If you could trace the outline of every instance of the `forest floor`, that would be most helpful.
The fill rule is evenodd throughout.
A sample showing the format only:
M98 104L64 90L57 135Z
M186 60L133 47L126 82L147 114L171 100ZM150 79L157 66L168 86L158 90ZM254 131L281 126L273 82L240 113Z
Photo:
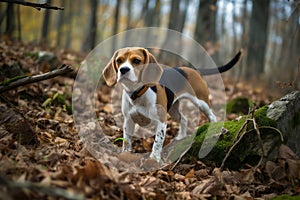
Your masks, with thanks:
M257 168L247 165L238 170L223 170L213 165L207 165L194 158L187 160L181 160L172 170L168 168L156 170L151 172L133 173L111 169L95 159L85 148L78 135L78 131L74 126L74 120L70 108L72 100L72 89L76 72L69 74L48 80L28 85L0 94L0 199L211 199L216 197L220 199L234 199L271 198L281 194L300 195L299 172L287 167L291 161L300 164L299 158L291 159L288 155L292 154L288 148L281 148L281 157L271 162L266 166ZM53 49L35 45L6 41L0 41L0 82L10 76L31 75L43 73L52 70L51 66L57 66L63 63L72 66L76 71L86 55L69 51ZM224 79L228 100L238 96L245 96L258 104L267 104L275 99L262 88L252 88L250 84L239 83L235 85L230 81ZM107 105L108 101L109 90L105 93L99 92L96 104L98 116L111 117L111 111ZM42 51L53 52L58 59L50 61L39 60L37 52ZM228 120L238 116L229 115ZM171 128L168 134L172 134Z

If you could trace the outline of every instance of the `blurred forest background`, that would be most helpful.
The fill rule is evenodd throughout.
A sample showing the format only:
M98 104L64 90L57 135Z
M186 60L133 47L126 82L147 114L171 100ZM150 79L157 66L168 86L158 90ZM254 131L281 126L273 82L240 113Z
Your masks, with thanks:
M9 38L25 42L44 44L52 47L69 49L75 51L87 52L100 42L113 35L129 29L145 27L162 27L172 29L183 33L195 39L210 53L217 65L222 64L235 54L240 48L244 49L243 59L239 67L234 69L230 74L231 76L250 80L263 80L272 87L278 83L282 86L294 84L299 87L295 81L299 75L300 28L300 0L190 0L90 0L86 1L78 0L60 0L30 1L37 3L47 3L53 6L63 7L63 10L41 9L42 10L10 3L4 3L0 1L0 32L3 40Z

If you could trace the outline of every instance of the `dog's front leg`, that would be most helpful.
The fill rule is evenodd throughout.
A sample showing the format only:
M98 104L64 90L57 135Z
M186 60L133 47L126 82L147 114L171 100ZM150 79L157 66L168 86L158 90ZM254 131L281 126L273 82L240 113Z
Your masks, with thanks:
M125 117L123 129L123 146L122 150L123 152L126 151L131 151L132 149L132 137L134 133L135 124L131 118L129 117Z
M164 123L159 121L157 122L156 131L155 140L153 145L151 155L150 153L150 158L154 159L158 162L162 161L161 160L161 153L163 146L164 141L166 132L166 123Z

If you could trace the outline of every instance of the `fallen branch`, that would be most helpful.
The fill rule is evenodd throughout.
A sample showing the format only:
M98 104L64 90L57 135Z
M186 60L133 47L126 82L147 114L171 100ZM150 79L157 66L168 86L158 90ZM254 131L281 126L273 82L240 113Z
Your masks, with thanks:
M64 10L64 7L62 7L52 6L46 3L37 3L29 2L21 0L0 0L0 2L4 2L18 4L20 5L32 7L38 9L36 10L41 10L42 8L47 9L60 10Z
M40 75L30 76L29 76L19 79L9 82L10 83L0 85L0 93L17 88L17 87L26 85L31 83L38 82L45 80L50 79L54 77L68 73L73 71L73 69L71 67L64 64L63 65L59 67L60 68L54 70Z

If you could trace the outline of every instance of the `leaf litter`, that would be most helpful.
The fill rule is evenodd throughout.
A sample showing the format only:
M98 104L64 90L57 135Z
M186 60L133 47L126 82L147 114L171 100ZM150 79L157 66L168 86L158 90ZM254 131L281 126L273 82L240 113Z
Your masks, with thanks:
M71 103L72 88L74 81L74 75L68 75L18 88L1 95L0 134L0 193L1 199L160 199L211 199L216 197L220 199L237 199L270 198L280 194L288 194L295 195L300 193L299 183L300 177L300 159L286 146L282 145L279 150L279 154L276 160L268 161L264 167L245 166L237 171L221 169L213 165L207 165L194 158L182 158L174 167L170 166L157 170L141 173L130 173L113 169L95 159L86 149L80 139L71 114L62 109L66 102ZM35 57L35 52L42 51L53 52L57 57L57 63L66 63L77 69L83 59L84 55L62 50L48 49L32 45L26 45L16 42L0 41L0 69L16 66L27 74L37 74L51 67L48 63L39 63ZM122 137L122 131L114 124L109 101L110 88L105 88L98 92L98 97L96 103L99 122L104 124L112 141ZM238 85L236 92L233 96L242 94L258 101L270 101L262 91ZM141 141L136 141L134 147L136 151L147 152L153 141L151 137ZM51 99L55 93L65 96L65 101L58 103L48 103L46 108L42 106L47 99ZM168 131L168 138L173 138L177 127L170 121ZM138 159L131 155L121 154L119 158L134 162ZM225 83L228 93L233 86L230 82ZM6 80L9 76L1 76L1 81Z

